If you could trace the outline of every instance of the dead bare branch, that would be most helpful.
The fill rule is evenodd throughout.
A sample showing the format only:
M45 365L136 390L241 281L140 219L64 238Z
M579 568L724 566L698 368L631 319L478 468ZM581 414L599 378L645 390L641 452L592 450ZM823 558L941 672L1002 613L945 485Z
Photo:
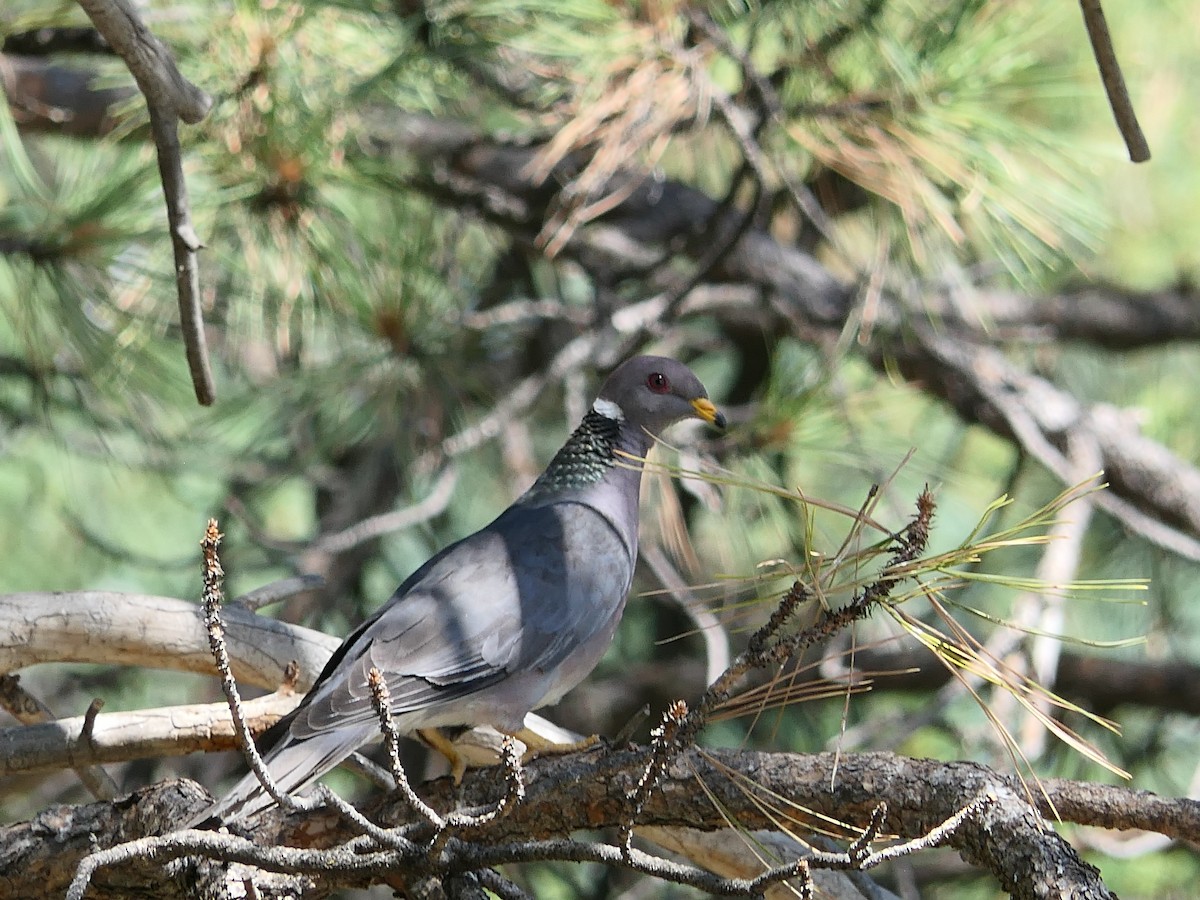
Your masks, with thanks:
M50 772L79 766L178 756L199 751L213 752L237 749L236 737L225 702L167 707L96 715L89 739L84 740L85 716L78 716L42 723L0 729L0 777L25 773ZM290 689L245 702L244 710L251 732L259 734L296 706L301 696Z
M0 672L11 672L43 662L72 662L127 665L214 674L199 605L174 598L103 591L78 591L53 593L20 593L0 595ZM286 680L289 668L294 662L298 670L295 680L297 691L306 691L340 642L334 637L258 615L234 605L224 611L233 671L238 681L273 690Z
M311 574L282 579L265 585L237 597L231 602L245 609L254 612L264 607L307 592L321 589L324 585L324 579L319 575Z
M178 134L178 121L195 124L203 120L212 106L212 99L181 74L168 48L146 26L130 0L79 0L80 5L107 42L124 60L146 100L168 212L169 229L174 254L176 282L186 353L197 399L202 405L211 405L216 397L208 356L200 296L197 252L203 246L192 222Z
M919 378L932 364L938 371L938 381L925 386L943 395L960 413L1014 439L1066 486L1071 486L1072 469L1063 449L1068 439L1095 441L1111 489L1097 496L1095 504L1141 537L1187 559L1200 560L1200 473L1159 444L1140 435L1135 424L1113 407L1097 404L1088 408L1067 392L1037 376L1020 370L996 349L937 333L928 327L914 326L917 339L894 357L903 371Z
M1115 51L1100 0L1079 0L1085 25L1105 90L1119 130L1125 142L1132 162L1137 163L1148 161L1151 156L1150 148L1138 122Z

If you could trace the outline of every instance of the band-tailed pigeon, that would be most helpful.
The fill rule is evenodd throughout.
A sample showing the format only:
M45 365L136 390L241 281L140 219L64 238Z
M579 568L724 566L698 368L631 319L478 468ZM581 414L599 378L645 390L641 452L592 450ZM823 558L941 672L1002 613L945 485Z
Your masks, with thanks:
M375 666L383 674L390 692L392 715L401 734L450 726L491 725L506 733L518 732L528 711L555 703L594 668L611 642L631 585L637 552L640 464L658 432L675 422L691 416L723 428L725 422L696 376L683 364L664 357L638 356L623 363L606 380L589 412L532 487L488 526L442 550L403 582L387 603L345 639L300 705L261 738L266 766L282 790L293 794L314 782L380 733L368 683L368 672ZM254 815L273 803L251 772L225 797L190 823Z

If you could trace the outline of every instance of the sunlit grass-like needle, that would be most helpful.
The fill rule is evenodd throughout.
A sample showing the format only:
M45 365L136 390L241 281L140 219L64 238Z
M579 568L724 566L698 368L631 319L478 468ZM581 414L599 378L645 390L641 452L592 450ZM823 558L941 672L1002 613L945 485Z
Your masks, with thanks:
M846 700L871 689L886 673L853 671L857 641L837 652L851 660L844 678L814 678L812 670L829 660L819 659L788 665L811 644L807 631L825 640L841 628L854 628L861 615L837 617L854 607L882 608L903 634L913 638L944 666L981 708L1029 791L1026 775L1033 775L1032 764L980 688L1006 693L1055 738L1089 760L1124 778L1129 775L1106 758L1101 750L1063 722L1053 712L1071 712L1115 733L1115 724L1072 703L1007 664L951 614L956 613L987 626L1099 648L1124 647L1140 639L1102 641L1074 635L1055 634L1026 623L1017 623L954 596L972 586L982 585L1076 601L1133 602L1128 593L1147 589L1145 581L1136 579L1079 579L1053 584L1023 574L985 573L977 569L983 559L1008 551L1045 545L1053 539L1050 532L1072 502L1104 488L1094 478L1070 487L1044 505L1012 522L995 526L997 514L1013 502L1006 495L989 504L965 538L949 549L930 552L924 547L935 505L928 490L918 503L918 513L906 526L893 530L877 520L878 488L872 488L859 509L806 497L802 492L769 485L725 471L700 471L650 462L646 467L679 478L698 478L729 491L745 489L793 502L806 550L801 560L781 556L764 561L747 573L722 576L691 588L698 596L719 599L721 623L732 632L752 630L761 622L761 610L775 608L796 584L803 585L809 603L801 604L772 640L789 641L799 650L772 657L772 673L764 680L727 697L713 707L712 721L748 717L751 732L767 712L779 713L798 703L842 697ZM843 538L831 553L818 551L813 512L819 509L849 520ZM867 544L868 531L880 537Z

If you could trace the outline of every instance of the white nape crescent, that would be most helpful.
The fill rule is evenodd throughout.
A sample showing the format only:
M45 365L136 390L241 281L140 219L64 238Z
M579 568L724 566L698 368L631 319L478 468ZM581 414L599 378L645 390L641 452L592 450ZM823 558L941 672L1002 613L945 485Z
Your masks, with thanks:
M593 403L593 410L597 413L607 418L622 422L625 418L624 412L618 404L602 397L597 397Z

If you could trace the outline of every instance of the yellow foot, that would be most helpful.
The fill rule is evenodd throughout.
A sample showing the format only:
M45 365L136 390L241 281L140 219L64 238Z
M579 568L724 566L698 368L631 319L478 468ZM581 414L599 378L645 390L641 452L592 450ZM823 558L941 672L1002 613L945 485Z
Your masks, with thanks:
M460 785L467 767L467 761L455 748L453 742L437 728L419 729L417 734L423 742L436 751L440 753L448 760L451 770L451 775L456 785Z
M557 742L549 739L532 730L525 728L510 735L525 744L527 750L522 759L522 764L538 756L563 755L594 748L600 745L601 739L597 734L566 743Z

